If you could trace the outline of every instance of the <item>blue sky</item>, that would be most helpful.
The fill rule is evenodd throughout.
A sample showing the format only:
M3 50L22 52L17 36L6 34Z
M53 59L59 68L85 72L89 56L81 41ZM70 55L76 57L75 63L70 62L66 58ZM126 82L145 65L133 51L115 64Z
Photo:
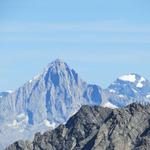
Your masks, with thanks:
M140 74L149 79L150 79L150 16L150 0L121 0L92 0L78 0L74 1L66 0L61 1L43 0L45 1L37 0L0 0L0 91L8 90L10 89L14 90L29 80L35 75L43 70L43 69L48 63L57 58L61 58L77 71L82 78L90 83L96 83L106 88L111 82L121 75L133 72Z

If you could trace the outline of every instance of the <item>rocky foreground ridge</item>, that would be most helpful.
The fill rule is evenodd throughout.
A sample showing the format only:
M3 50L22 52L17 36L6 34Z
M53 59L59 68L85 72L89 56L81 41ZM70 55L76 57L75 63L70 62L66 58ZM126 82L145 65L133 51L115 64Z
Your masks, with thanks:
M37 133L34 138L33 142L25 141L18 141L6 148L6 150L146 150L150 149L150 105L145 106L138 104L134 103L132 104L120 109L116 109L104 108L100 106L82 106L80 110L72 117L68 120L66 124L58 126L55 130L45 132L44 134Z

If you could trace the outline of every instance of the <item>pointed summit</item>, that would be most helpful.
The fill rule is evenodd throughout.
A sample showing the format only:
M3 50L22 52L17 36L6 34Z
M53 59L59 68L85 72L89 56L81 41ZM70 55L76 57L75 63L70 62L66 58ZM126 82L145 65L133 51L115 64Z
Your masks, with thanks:
M48 68L56 66L54 67L58 66L60 67L64 66L68 66L63 60L59 59L55 59L55 60L48 64Z
M26 132L31 138L35 132L47 130L49 127L53 127L58 125L61 123L65 123L69 118L71 116L79 110L82 105L88 105L86 104L92 105L101 104L102 100L102 91L100 87L95 85L90 85L80 79L79 75L64 62L60 59L56 59L47 66L42 73L36 76L14 92L5 97L0 99L1 104L0 107L0 128L5 127L7 129L3 131L4 133L0 133L0 135L7 135L3 138L8 140L8 136L12 138L5 144L9 144L15 140L16 141L19 137L15 135L21 133L20 139L26 138ZM27 126L32 126L30 131L26 130ZM12 132L15 127L18 129ZM9 130L9 134L5 134L5 133Z
M32 83L33 83L34 80L35 82L41 80L45 74L49 73L50 71L50 73L55 72L56 73L61 72L59 70L65 71L66 68L69 68L67 64L60 59L55 59L55 60L51 62L44 68L43 72L40 73L35 76L30 80L27 82Z
M69 83L71 82L71 84L82 84L83 81L81 80L76 72L67 65L67 63L66 63L60 59L55 59L57 60L52 61L45 70L43 74L45 81L46 84L50 83L50 82L54 84L56 86L57 84L57 86L64 83L65 84L66 82Z
M55 60L50 63L49 63L44 72L47 73L48 73L48 72L52 74L52 73L57 74L62 74L60 73L67 75L67 71L70 75L70 73L72 69L66 64L68 63L66 63L60 59L57 59Z
M62 65L66 64L63 60L59 59L55 59L55 60L50 63L51 64L60 65L64 64Z
M52 60L52 64L54 62L59 64L63 63L64 64L65 63L62 59L59 58L55 59L53 62Z

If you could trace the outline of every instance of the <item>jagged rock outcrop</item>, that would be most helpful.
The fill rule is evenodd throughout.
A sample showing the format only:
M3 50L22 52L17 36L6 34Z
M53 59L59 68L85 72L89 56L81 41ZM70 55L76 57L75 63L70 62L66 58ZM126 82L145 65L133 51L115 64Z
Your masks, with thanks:
M146 106L142 106L142 105L134 103L122 109L115 109L113 110L108 108L104 108L99 106L82 106L80 110L72 117L68 121L65 125L61 125L54 130L45 132L44 134L37 133L32 143L25 141L27 142L20 141L13 144L9 146L6 150L65 150L146 150L150 149L150 105Z

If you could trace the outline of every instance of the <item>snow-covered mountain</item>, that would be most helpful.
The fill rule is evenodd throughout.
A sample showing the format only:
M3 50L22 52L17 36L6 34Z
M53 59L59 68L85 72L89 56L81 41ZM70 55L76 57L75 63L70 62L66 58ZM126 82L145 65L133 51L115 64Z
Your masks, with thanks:
M38 75L31 80L30 80L21 87L14 92L2 98L0 102L0 130L1 128L0 137L0 143L5 146L19 139L30 138L34 135L35 132L48 130L46 129L50 128L54 128L61 123L65 123L71 116L79 110L81 106L86 104L91 105L99 105L102 103L103 95L103 90L99 86L95 85L88 84L82 80L74 70L69 68L67 64L62 61L58 59L54 61L47 66L42 73Z
M22 139L29 139L33 138L35 132L43 132L49 129L55 128L57 126L62 123L64 123L75 113L80 109L82 105L100 105L105 107L116 108L126 106L126 105L136 101L141 103L145 103L150 102L150 85L149 81L139 75L135 74L124 75L120 77L106 89L103 89L96 85L89 84L82 80L77 73L61 60L57 59L48 65L43 71L43 72L34 77L19 88L15 91L6 95L1 97L0 102L0 149L12 143L17 140Z
M150 82L148 80L141 76L137 74L132 73L130 74L121 76L108 87L107 90L108 91L110 92L109 101L110 102L114 105L118 107L123 107L131 103L136 102L137 102L145 104L150 102Z

